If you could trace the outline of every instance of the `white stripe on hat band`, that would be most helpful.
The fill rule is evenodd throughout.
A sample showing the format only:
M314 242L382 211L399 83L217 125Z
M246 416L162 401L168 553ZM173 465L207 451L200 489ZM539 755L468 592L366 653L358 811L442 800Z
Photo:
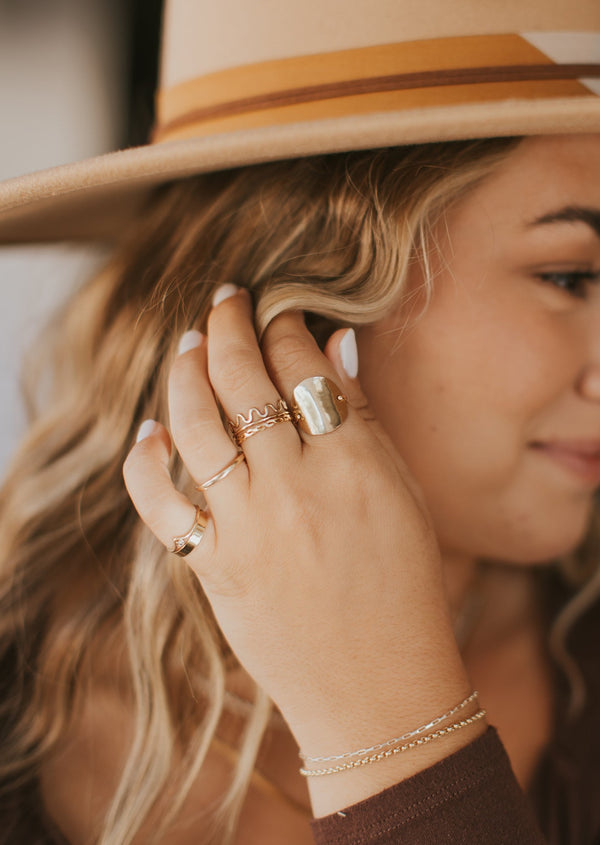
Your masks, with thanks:
M600 62L600 33L596 32L528 32L519 34L533 46L540 50L552 60L558 64L581 63L593 63ZM586 77L577 79L583 85L596 94L600 96L600 80Z
M545 53L551 60L559 64L582 63L595 63L600 62L600 32L528 32L519 34L533 46Z

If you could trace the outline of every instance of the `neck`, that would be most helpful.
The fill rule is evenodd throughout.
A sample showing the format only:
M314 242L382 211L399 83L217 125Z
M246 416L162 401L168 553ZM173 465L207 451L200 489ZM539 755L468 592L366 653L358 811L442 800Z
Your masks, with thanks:
M523 631L524 623L530 623L538 616L533 611L535 607L535 596L530 567L524 565L485 561L453 553L443 553L442 557L445 586L451 615L454 621L457 640L461 651L468 645L470 651L475 647L477 651L493 649Z
M445 587L452 619L456 618L461 612L470 594L476 587L480 569L477 559L451 552L442 552L442 564Z

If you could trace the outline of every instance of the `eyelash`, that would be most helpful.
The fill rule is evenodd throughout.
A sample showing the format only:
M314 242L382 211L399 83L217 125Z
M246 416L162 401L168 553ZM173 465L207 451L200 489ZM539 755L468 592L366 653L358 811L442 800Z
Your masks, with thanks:
M600 283L600 272L584 271L557 271L559 272L539 273L538 278L545 283L550 284L563 291L569 295L578 298L585 298L587 285L589 283ZM558 280L569 280L569 284L562 284ZM570 283L575 279L575 284Z

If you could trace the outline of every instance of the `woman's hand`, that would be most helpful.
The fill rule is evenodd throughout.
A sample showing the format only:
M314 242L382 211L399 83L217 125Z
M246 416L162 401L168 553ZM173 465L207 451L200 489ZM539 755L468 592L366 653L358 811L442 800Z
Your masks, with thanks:
M215 395L230 419L283 397L290 402L294 386L311 375L325 376L339 384L349 403L348 419L333 432L319 436L300 434L292 422L279 423L243 441L246 461L205 492L210 516L202 541L185 559L199 578L220 625L240 662L278 705L306 753L316 755L336 754L386 739L416 727L461 700L470 689L451 630L444 594L436 539L419 490L384 432L370 415L358 381L344 372L339 349L344 330L332 335L324 356L307 330L300 314L287 313L276 318L266 331L261 350L254 334L249 293L242 290L218 303L210 315L207 338L178 357L171 371L169 396L171 436L192 477L199 484L214 475L236 455L236 450L220 419ZM167 430L158 425L131 450L124 469L126 484L140 516L166 547L190 528L195 517L193 504L174 488L167 469L171 445ZM377 770L377 783L360 787L362 772L353 773L356 790L318 805L325 812L381 788L385 762L363 768ZM427 766L435 743L417 752L419 759L408 766L407 774ZM395 761L392 782L402 776L406 762Z

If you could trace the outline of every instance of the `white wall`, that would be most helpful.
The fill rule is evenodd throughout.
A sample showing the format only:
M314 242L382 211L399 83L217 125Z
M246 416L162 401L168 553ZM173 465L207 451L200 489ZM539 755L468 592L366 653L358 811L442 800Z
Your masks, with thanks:
M116 14L117 4L101 0L0 0L0 179L100 154L116 147L122 134L121 122L123 111L121 88L125 63L124 38ZM0 250L0 471L2 475L24 427L24 415L19 394L18 377L22 355L49 314L79 281L87 276L99 258L90 249L59 247L10 248Z

